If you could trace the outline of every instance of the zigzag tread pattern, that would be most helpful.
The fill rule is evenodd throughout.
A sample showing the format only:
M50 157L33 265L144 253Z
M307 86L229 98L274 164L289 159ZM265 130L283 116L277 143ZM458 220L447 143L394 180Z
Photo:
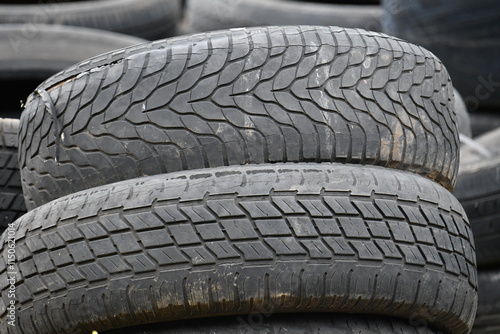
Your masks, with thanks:
M336 164L283 164L279 165L239 166L174 173L121 182L67 196L31 211L17 222L18 314L20 333L69 333L82 326L96 330L109 330L118 324L132 326L144 322L163 321L215 315L250 313L260 307L272 305L276 312L339 312L372 313L401 317L416 316L452 333L467 333L472 324L477 305L476 293L477 281L471 231L462 208L452 195L437 184L420 176L385 168ZM7 289L6 246L4 235L0 272L1 292ZM0 317L5 318L6 293L0 300ZM72 307L59 308L60 302ZM46 307L58 309L52 313Z
M453 187L458 161L458 140L450 79L443 65L429 52L417 46L377 33L331 27L272 27L230 30L173 39L102 57L102 65L69 78L47 89L56 107L61 133L54 134L54 125L45 105L37 95L32 96L23 114L20 134L22 178L28 207L33 208L60 196L88 188L135 177L183 170L255 163L304 162L336 162L370 164L412 171L435 180L449 189ZM56 145L61 147L60 163L55 162ZM99 64L97 60L86 64Z
M18 152L17 154L19 120L13 119L0 119L0 234L5 230L7 226L26 212L26 208L22 191L20 172L18 166Z

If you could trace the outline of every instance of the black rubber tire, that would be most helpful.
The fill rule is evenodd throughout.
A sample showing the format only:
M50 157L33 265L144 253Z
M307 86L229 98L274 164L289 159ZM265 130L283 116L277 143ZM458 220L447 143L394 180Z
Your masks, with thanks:
M267 314L255 313L248 315L234 317L214 318L144 325L130 328L124 328L105 332L101 334L191 334L195 333L204 334L215 334L220 333L231 334L337 334L442 334L429 328L425 324L401 319L362 315L346 314Z
M312 1L268 0L213 0L209 1L203 0L188 0L185 17L182 28L183 33L193 33L232 28L265 26L274 25L299 25L338 26L348 28L360 28L373 31L381 31L382 6L378 5L336 4L332 0L329 4Z
M151 40L173 36L176 32L176 27L181 15L181 0L92 0L68 2L69 1L43 2L33 0L31 4L15 4L15 0L8 4L0 4L0 24L23 24L27 32L34 33L41 24L59 25L85 27L115 32L139 37Z
M500 265L500 224L499 220L500 214L500 148L498 144L500 141L500 128L496 130L478 137L476 141L490 152L491 158L486 158L466 145L462 150L458 180L453 194L460 200L470 220L475 241L478 265L482 266L495 265Z
M500 25L498 19L500 15L500 2L496 0L482 0L478 2L467 0L384 0L383 4L385 11L381 21L384 32L421 45L436 54L443 62L449 70L455 87L460 91L470 112L480 109L500 107L500 64L498 60L500 52Z
M18 166L18 136L19 120L11 119L0 119L0 235L7 228L8 224L13 222L27 211L25 206L24 199L22 192L20 172Z
M457 117L458 130L460 134L464 135L470 138L472 137L472 130L470 117L466 106L459 92L454 88L454 106Z
M495 334L500 333L500 271L497 267L490 269L482 269L478 271L478 281L479 285L478 296L478 309L472 333L475 334Z
M15 223L16 257L17 333L69 333L95 330L101 331L153 322L212 316L246 314L261 310L271 310L277 313L300 312L340 312L365 313L415 319L428 322L430 326L455 334L468 333L474 320L477 304L475 259L471 232L463 209L453 195L436 183L415 174L373 166L325 164L276 164L237 166L177 172L125 181L77 193L54 201L27 213ZM8 305L6 270L7 243L5 233L1 243L0 276L0 304ZM0 313L0 332L7 332L6 312Z
M498 128L483 134L473 140L485 150L487 151L489 158L483 153L479 151L473 147L466 145L461 147L460 154L460 162L459 173L470 169L474 169L478 167L477 164L480 163L484 163L484 165L490 165L492 160L500 157L500 148L498 144L500 141L500 126Z
M331 27L270 27L244 30L231 30L168 40L154 45L155 50L111 57L97 68L74 74L72 78L47 87L46 97L31 94L21 120L20 141L20 165L27 208L31 209L61 196L92 187L141 176L226 165L285 162L351 162L384 166L416 172L437 181L450 190L453 186L458 165L458 133L453 105L452 87L446 70L432 54L413 45L375 33ZM47 104L50 99L55 103L54 110L48 112ZM55 113L58 121L52 124Z
M470 113L471 124L472 130L472 136L477 137L481 135L494 130L500 127L500 112L497 110L479 110Z
M6 24L0 26L0 46L3 50L0 54L0 79L16 79L30 78L37 79L41 82L50 76L66 68L84 60L108 52L138 44L145 44L147 40L131 36L88 28L45 25L38 25L36 31L31 31L21 24Z
M34 89L47 78L64 69L87 58L96 56L106 52L137 44L147 42L142 39L125 35L85 28L43 25L37 25L35 30L30 30L20 24L0 25L0 88L3 98L2 112L0 114L3 117L19 118L22 109L20 101L25 100Z

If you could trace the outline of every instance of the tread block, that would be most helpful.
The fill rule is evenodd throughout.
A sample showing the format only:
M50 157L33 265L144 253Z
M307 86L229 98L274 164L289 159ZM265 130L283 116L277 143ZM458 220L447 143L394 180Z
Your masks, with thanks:
M225 220L221 221L221 224L231 240L237 240L254 239L258 237L257 233L256 233L253 225L250 220L246 219L235 219L233 220Z
M254 260L268 260L273 258L272 252L259 241L254 241L250 242L240 243L235 243L235 246L243 253L245 260L251 261Z
M168 229L172 235L177 244L182 245L193 244L200 243L200 240L194 229L191 225L187 224L183 224L179 225L169 225Z
M283 219L261 219L254 221L258 229L260 234L264 236L275 236L282 235L284 236L292 234L292 230L287 222ZM292 217L288 219L293 219Z

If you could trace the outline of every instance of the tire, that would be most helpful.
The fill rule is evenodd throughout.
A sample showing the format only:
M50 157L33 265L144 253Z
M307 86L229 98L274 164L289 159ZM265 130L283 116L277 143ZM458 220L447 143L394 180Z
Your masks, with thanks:
M2 107L1 117L20 118L21 108L20 100L25 100L34 89L47 78L69 66L91 57L120 48L146 42L145 40L139 38L108 32L85 28L42 25L37 25L35 30L30 30L24 25L11 25L0 25L0 81L0 88L6 98Z
M360 28L375 31L381 31L380 19L382 15L382 7L378 5L345 4L325 3L310 1L270 0L254 0L250 1L240 0L214 0L210 1L200 0L187 0L186 17L182 30L186 33L193 33L224 29L246 27L256 27L272 25L301 25L336 26L348 28Z
M20 174L18 166L18 152L17 154L19 120L9 119L0 119L0 235L7 228L8 224L12 223L18 218L26 212L26 208L22 191Z
M23 113L20 137L20 164L27 207L31 209L61 196L85 189L139 176L226 165L290 162L340 162L378 165L412 171L435 180L451 190L458 165L458 134L452 99L452 87L446 70L434 56L416 46L375 33L338 28L316 27L270 27L244 30L232 30L169 40L153 45L155 49L130 55L105 56L109 63L101 62L100 68L72 74L74 78L61 82L50 80L39 89L47 91L45 99L39 94L32 94ZM361 72L364 51L373 55L365 58L384 67L372 76L370 71L356 82L348 83ZM419 59L413 70L396 77L404 59ZM47 112L46 105L50 99L56 103L53 112ZM303 45L302 38L312 44L323 43L321 48ZM341 82L358 89L334 87ZM347 59L356 59L357 65L347 65ZM404 86L411 81L422 82L411 87ZM401 100L405 106L391 102L391 98ZM54 126L52 117L55 113L59 116ZM273 41L274 46L267 46L268 39ZM389 70L395 81L389 80ZM373 93L379 85L385 87ZM287 35L290 41L280 40Z
M454 88L454 100L455 112L457 116L457 120L458 128L459 133L467 137L472 138L472 130L470 117L465 104L459 92Z
M414 174L380 167L324 163L320 164L285 164L236 166L172 173L130 180L84 191L59 199L29 212L16 222L17 290L16 328L22 334L36 330L37 334L102 331L147 323L205 317L248 314L260 310L271 310L277 313L302 312L340 312L365 313L414 319L447 332L459 334L469 332L476 312L476 273L471 231L462 208L453 195L436 183ZM9 305L6 274L7 243L5 234L0 242L3 261L0 265L1 298L4 305ZM7 332L6 312L0 313L0 332Z
M423 46L437 55L443 62L450 72L454 85L463 96L469 111L473 112L479 109L500 107L500 66L498 62L498 56L500 52L500 26L497 19L500 15L500 3L496 0L483 0L479 3L468 0L383 0L384 12L382 22L384 32L404 39Z
M500 329L500 272L498 268L493 268L491 269L483 269L478 272L479 291L478 292L478 309L472 333L475 334L490 334L499 333Z
M337 26L349 28L360 28L375 31L381 31L381 23L382 7L378 5L341 4L335 4L335 0L328 3L323 3L316 1L266 0L254 0L250 1L240 0L214 0L210 1L200 0L187 0L186 17L182 30L186 33L193 33L232 28L265 26L274 25L300 25Z
M496 110L478 110L470 113L471 124L472 130L472 136L477 137L481 135L494 130L500 127L500 113Z
M500 242L500 225L498 221L500 210L500 149L497 144L500 142L500 128L476 139L476 142L483 146L492 155L487 159L469 147L463 147L458 179L454 194L463 206L470 220L475 241L478 265L482 266L495 265L500 265L500 250L498 246Z
M461 147L460 154L460 162L459 173L471 169L478 168L477 164L486 165L490 165L492 160L493 160L500 156L500 148L497 144L500 140L500 127L473 139L475 143L482 147L484 153L472 146L467 146Z
M188 334L196 333L205 334L215 334L219 333L230 334L272 334L276 333L301 334L330 334L334 333L357 334L434 334L441 333L428 328L425 324L400 319L361 315L345 314L297 314L289 315L257 313L238 317L230 317L184 321L146 325L109 331L103 334Z
M181 0L130 0L66 1L48 2L42 3L34 0L24 4L0 4L0 24L23 24L29 33L37 30L39 25L43 24L73 26L91 28L110 31L144 38L148 40L168 37L175 34L176 25L181 15Z

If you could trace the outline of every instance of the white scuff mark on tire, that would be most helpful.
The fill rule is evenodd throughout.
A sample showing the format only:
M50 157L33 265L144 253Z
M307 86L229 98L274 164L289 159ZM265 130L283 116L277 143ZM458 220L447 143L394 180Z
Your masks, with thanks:
M371 63L371 58L367 57L363 62L363 67L367 69L370 67Z

